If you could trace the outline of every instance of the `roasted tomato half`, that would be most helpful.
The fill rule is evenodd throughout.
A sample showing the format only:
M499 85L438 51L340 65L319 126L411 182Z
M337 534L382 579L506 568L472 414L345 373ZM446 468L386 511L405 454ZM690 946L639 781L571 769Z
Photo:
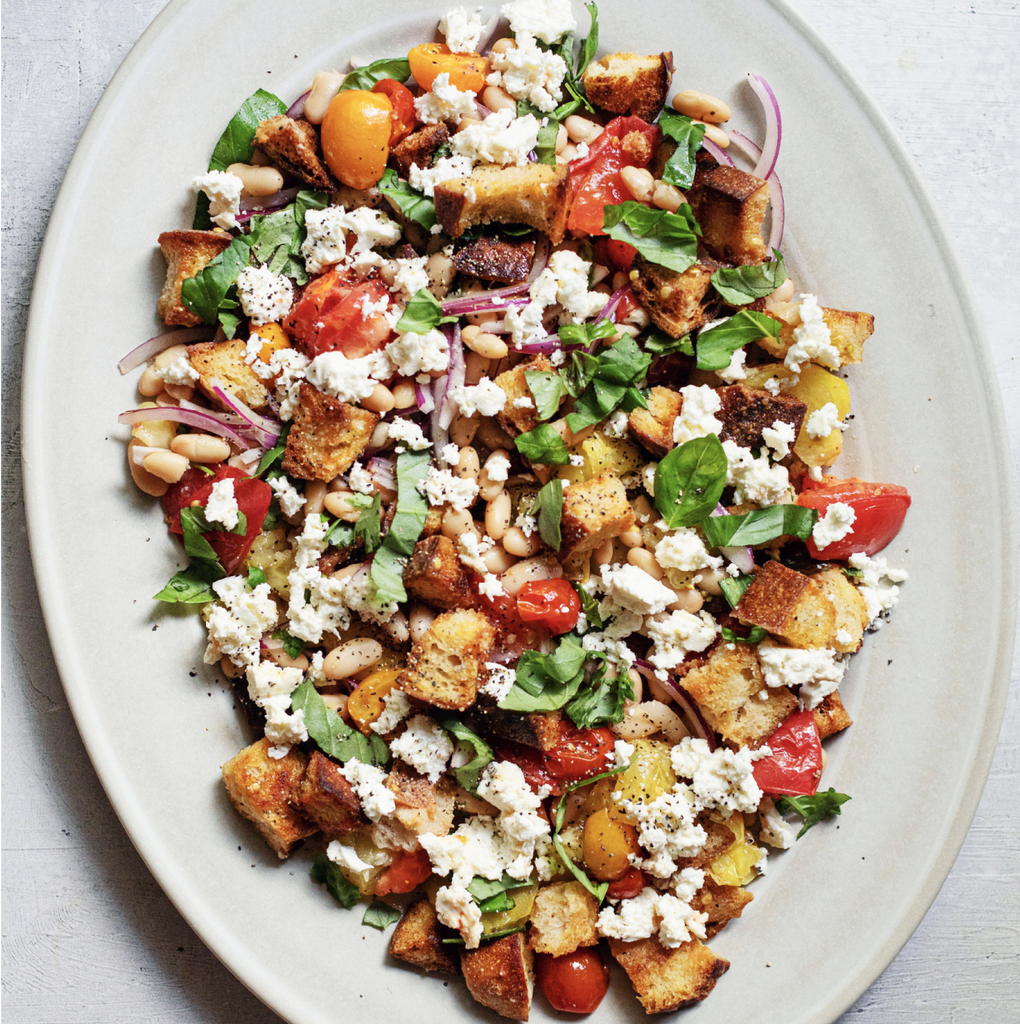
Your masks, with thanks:
M339 351L349 358L362 357L382 347L391 335L390 325L379 310L380 300L388 300L389 292L384 284L377 280L357 281L332 270L309 282L300 299L293 308L285 324L296 345L311 358L326 352ZM366 304L370 310L366 317Z
M536 979L541 990L552 1007L557 1011L584 1014L591 1013L598 1007L608 990L610 977L608 969L596 949L579 949L572 953L559 956L547 954L538 954L535 959Z

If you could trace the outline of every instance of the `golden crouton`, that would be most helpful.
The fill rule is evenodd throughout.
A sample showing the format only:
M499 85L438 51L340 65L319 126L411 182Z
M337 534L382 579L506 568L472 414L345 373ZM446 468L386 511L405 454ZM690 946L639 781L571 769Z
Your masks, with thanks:
M266 406L269 395L266 387L245 360L246 343L240 339L201 343L190 346L188 354L192 366L200 375L198 385L207 396L223 408L227 408L215 395L212 389L214 382L253 409L260 410Z
M341 772L340 767L319 751L315 751L311 757L300 786L301 808L323 832L327 839L337 838L361 826L360 801L354 789Z
M843 705L838 691L833 691L824 698L819 706L814 709L815 722L819 732L820 739L825 739L846 728L853 724L851 717Z
M449 140L449 130L444 122L424 126L411 133L390 149L390 158L401 178L408 179L410 175L410 167L416 163L420 168L427 168L431 166L435 152Z
M294 414L292 427L288 435L282 467L286 474L300 479L329 481L346 471L363 453L379 420L378 415L360 407L341 402L302 381L300 388L300 402Z
M821 306L823 318L830 331L830 341L839 353L840 365L857 364L862 361L864 344L874 332L874 315L862 312L845 311ZM783 359L795 341L794 330L802 323L797 302L771 307L765 312L783 325L777 338L768 337L758 340L758 345L777 358Z
M436 186L434 196L437 220L447 234L457 239L471 226L484 223L526 224L546 234L555 245L563 239L567 214L568 173L566 166L554 167L539 163L530 163L523 167L480 165L467 177L446 181Z
M444 535L437 533L417 542L413 553L403 573L403 581L405 588L410 595L436 608L447 610L468 605L474 593L470 573L461 561L454 542Z
M531 240L513 240L490 235L484 235L458 250L453 257L455 266L461 273L482 279L503 283L520 282L528 278L535 251L535 242Z
M753 898L752 894L740 886L717 885L710 877L706 875L704 886L695 896L691 903L692 908L708 915L706 923L706 938L710 939L722 929L730 920L740 917L743 909Z
M499 709L495 704L479 701L463 716L467 725L481 735L494 737L536 748L543 751L548 751L559 745L563 734L562 719L560 711L525 714Z
M469 991L478 1002L505 1017L524 1021L528 1020L534 987L533 954L524 941L523 933L517 932L481 946L474 950L465 950L461 955L461 969Z
M657 458L661 459L674 447L673 434L674 421L680 413L682 406L682 397L676 392L668 388L656 386L651 389L647 399L647 409L636 408L629 413L628 428L631 437Z
M564 489L561 523L562 542L559 556L561 561L573 560L575 556L593 551L606 541L634 528L635 520L623 483L615 476L601 475L590 480L572 484Z
M241 815L253 822L258 830L281 859L286 858L300 840L319 830L306 819L300 809L300 785L306 764L305 756L293 748L280 759L269 757L270 740L263 738L240 752L222 766L222 774L230 800Z
M714 649L705 664L688 672L684 679L683 686L699 706L709 725L728 742L738 746L754 745L768 737L797 706L798 700L787 687L769 688L765 684L756 648L753 644L722 644ZM758 697L764 691L766 699Z
M807 409L807 404L794 396L785 394L773 395L766 390L750 388L739 383L726 387L715 390L723 405L716 415L723 424L720 440L733 440L737 445L747 448L763 448L765 444L762 434L763 429L773 426L777 420L791 425L795 439L801 428Z
M437 913L427 900L419 900L409 905L398 923L390 940L389 951L391 955L429 972L457 973L457 964L451 953L455 947L442 944L439 932Z
M768 561L756 570L755 577L741 598L733 613L744 623L760 626L789 645L798 648L829 647L834 641L836 614L835 608L820 586L809 577L785 566L777 561Z
M703 869L733 846L735 839L735 833L725 822L713 820L709 812L703 812L696 818L697 822L706 832L706 843L699 852L689 858L681 858L677 860L678 870L689 868Z
M435 785L430 784L428 779L401 761L395 760L386 781L386 786L393 792L396 806L393 817L413 835L431 834L446 835L452 826L454 808L453 786L444 778Z
M742 265L761 263L768 254L760 231L769 200L769 186L765 181L733 167L717 165L709 169L703 164L696 174L694 184L687 196L702 232L702 242L714 258Z
M711 317L706 311L705 297L709 292L711 275L722 265L712 260L702 260L695 263L682 273L651 263L638 254L631 267L639 274L631 283L634 294L655 325L673 338L679 338L709 321Z
M493 626L484 614L467 608L440 614L417 642L413 644L407 658L407 667L398 678L397 685L408 696L440 708L462 710L474 703L479 683L484 680L485 664L491 652L495 636Z
M864 632L870 620L865 600L858 590L846 577L840 569L832 567L810 577L819 587L835 608L835 633L829 646L842 653L851 653L860 649L863 639ZM843 631L849 635L850 639L839 640L836 635Z
M590 102L612 113L634 115L650 123L657 118L664 105L672 79L673 69L672 51L646 56L625 52L618 52L604 57L588 66L583 76L586 95Z
M703 1000L711 993L717 981L729 968L729 962L717 956L706 946L694 939L675 949L664 949L654 937L631 942L609 939L611 953L628 974L640 1002L647 1013L669 1012L692 1005Z
M223 231L166 231L159 235L158 241L167 264L167 274L164 286L157 301L157 312L167 326L199 326L203 320L182 303L181 288L184 280L195 276L230 245L232 237Z
M525 376L526 372L555 372L555 367L547 357L540 355L529 360L523 361L513 368L500 374L495 378L494 383L506 393L507 399L503 410L497 413L497 420L504 430L513 438L534 429L538 424L536 406ZM516 402L527 400L527 405L517 405Z
M598 941L596 930L598 907L597 901L578 881L554 883L541 888L536 896L531 915L531 927L529 935L529 945L534 952L563 955L574 952L578 947L595 945Z
M334 187L330 176L320 156L319 136L315 127L306 121L293 119L282 114L260 122L256 130L255 143L278 169L317 189L329 191Z

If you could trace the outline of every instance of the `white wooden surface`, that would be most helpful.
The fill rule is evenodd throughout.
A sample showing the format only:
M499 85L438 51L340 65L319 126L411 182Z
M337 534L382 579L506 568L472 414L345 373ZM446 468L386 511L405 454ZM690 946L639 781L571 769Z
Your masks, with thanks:
M266 1024L277 1019L217 962L184 922L147 872L113 813L86 756L66 704L44 631L27 551L19 465L19 382L30 288L47 219L66 166L93 107L127 51L162 6L161 0L8 0L3 25L3 552L7 582L3 603L3 1007L10 1024L78 1024L143 1020L171 1024ZM983 313L1009 418L1015 467L1020 461L1020 174L1020 5L1015 0L799 0L799 6L863 79L895 123L931 187L956 241ZM842 1020L880 1024L995 1024L1020 1021L1020 669L1016 666L1006 719L987 789L962 853L932 909L895 962Z

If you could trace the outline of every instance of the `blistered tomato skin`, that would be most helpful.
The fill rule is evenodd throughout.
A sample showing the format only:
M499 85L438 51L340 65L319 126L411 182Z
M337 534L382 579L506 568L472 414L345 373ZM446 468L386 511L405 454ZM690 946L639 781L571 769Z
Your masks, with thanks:
M329 169L344 185L361 190L369 188L379 181L385 169L389 153L393 107L389 98L381 93L351 89L340 93L331 101L321 124L321 139L324 158Z
M413 130L415 124L414 99L412 92L394 79L383 79L375 84L372 88L372 92L384 95L390 100L392 107L389 146L392 147Z
M391 327L381 311L364 317L364 303L376 304L389 295L386 286L376 278L360 282L332 270L311 280L290 313L284 325L298 348L312 359L325 352L339 351L349 358L359 358L381 348L391 335Z
M523 622L539 622L546 626L553 634L558 635L568 632L575 626L581 608L579 597L569 582L563 579L552 579L539 581L529 581L522 586L517 596L517 611Z
M579 949L573 953L561 956L553 956L549 954L537 954L535 960L536 978L540 988L552 1007L557 1011L583 1014L592 1013L599 1005L609 988L609 970L595 949Z

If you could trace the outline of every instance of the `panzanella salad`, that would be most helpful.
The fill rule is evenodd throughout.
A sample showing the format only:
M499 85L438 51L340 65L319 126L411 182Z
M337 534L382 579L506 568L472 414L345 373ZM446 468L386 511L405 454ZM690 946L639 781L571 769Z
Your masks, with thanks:
M528 1019L535 979L553 1009L589 1013L607 992L609 956L619 961L649 1014L704 1000L730 965L705 944L748 905L770 850L783 850L851 799L825 782L822 741L852 724L838 693L850 657L894 605L905 574L877 554L897 535L911 500L904 487L833 475L851 408L845 367L860 363L874 318L828 307L797 287L784 261L779 106L766 81L752 73L747 84L765 108L763 147L731 129L727 104L692 88L673 93L674 54L600 53L596 4L577 14L566 0L512 0L497 13L454 8L411 53L321 72L293 105L261 89L244 101L195 179L195 224L158 237L169 268L157 311L171 329L123 359L122 373L143 366L138 407L126 412L129 470L143 492L161 499L166 525L188 560L155 598L196 606L209 635L204 658L230 678L254 740L221 768L231 802L283 859L304 842L324 896L392 934L389 953L427 971L461 973L474 999L510 1018Z

